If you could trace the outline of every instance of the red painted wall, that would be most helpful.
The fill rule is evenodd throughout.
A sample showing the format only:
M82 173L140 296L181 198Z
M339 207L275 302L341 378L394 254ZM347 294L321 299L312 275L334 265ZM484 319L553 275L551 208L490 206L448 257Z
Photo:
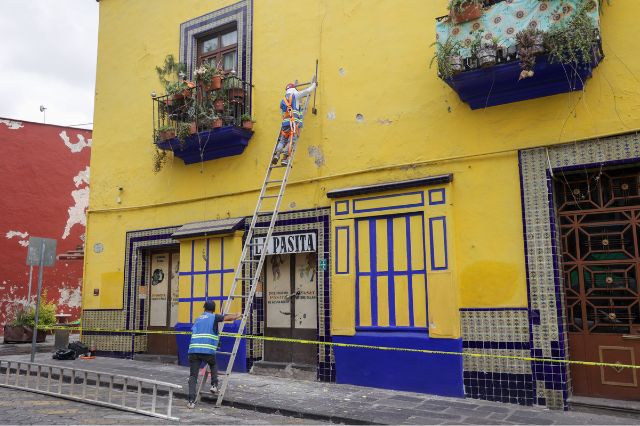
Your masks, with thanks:
M57 255L82 247L85 230L85 196L88 203L88 189L91 131L0 118L0 205L2 209L0 216L0 326L10 319L16 307L26 302L29 272L26 262L28 240L30 236L57 239ZM58 305L58 312L71 314L72 321L80 317L83 262L82 258L78 260L57 260L54 266L44 268L43 288ZM32 295L35 295L37 284L37 267L33 269Z

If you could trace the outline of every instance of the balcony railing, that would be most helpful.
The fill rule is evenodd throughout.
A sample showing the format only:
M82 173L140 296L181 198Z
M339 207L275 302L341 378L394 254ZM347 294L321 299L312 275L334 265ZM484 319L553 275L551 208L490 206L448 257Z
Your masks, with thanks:
M185 89L173 94L153 97L153 120L154 124L153 141L159 149L173 151L174 155L188 164L241 154L244 150L253 134L251 127L244 118L250 114L250 84L232 75L223 78L220 86L185 84Z

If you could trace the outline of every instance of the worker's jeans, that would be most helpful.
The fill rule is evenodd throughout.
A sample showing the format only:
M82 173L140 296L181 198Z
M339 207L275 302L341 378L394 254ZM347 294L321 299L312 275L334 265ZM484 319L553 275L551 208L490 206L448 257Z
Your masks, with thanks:
M197 379L201 363L204 362L209 365L211 372L211 385L216 387L218 383L216 359L215 355L203 354L189 354L190 377L189 378L189 401L195 401L196 391Z
M282 154L288 155L288 151L285 150L286 147L289 140L290 139L281 134L278 139L275 152L275 156L278 157Z

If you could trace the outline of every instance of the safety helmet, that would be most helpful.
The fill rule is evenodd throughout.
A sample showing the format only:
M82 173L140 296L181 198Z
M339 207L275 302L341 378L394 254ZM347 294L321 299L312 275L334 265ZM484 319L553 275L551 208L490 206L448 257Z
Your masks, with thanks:
M295 84L293 83L288 83L286 86L286 90L291 89L289 88L294 88L295 86Z

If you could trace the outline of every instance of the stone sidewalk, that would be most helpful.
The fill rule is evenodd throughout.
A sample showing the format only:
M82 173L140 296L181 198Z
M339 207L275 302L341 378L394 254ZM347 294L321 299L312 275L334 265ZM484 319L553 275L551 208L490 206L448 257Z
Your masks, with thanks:
M575 412L554 411L536 407L529 407L469 399L448 398L422 394L381 389L244 374L234 374L231 378L225 404L237 407L338 423L357 424L535 424L539 425L556 424L640 424L640 418L622 417ZM159 380L182 385L182 392L177 392L175 397L186 399L186 387L189 369L181 366L102 357L91 360L57 361L52 359L50 354L39 353L35 361L47 364L73 366L80 368ZM199 408L215 410L212 398L206 393ZM28 361L28 355L1 356L7 359ZM186 404L185 400L176 404Z

